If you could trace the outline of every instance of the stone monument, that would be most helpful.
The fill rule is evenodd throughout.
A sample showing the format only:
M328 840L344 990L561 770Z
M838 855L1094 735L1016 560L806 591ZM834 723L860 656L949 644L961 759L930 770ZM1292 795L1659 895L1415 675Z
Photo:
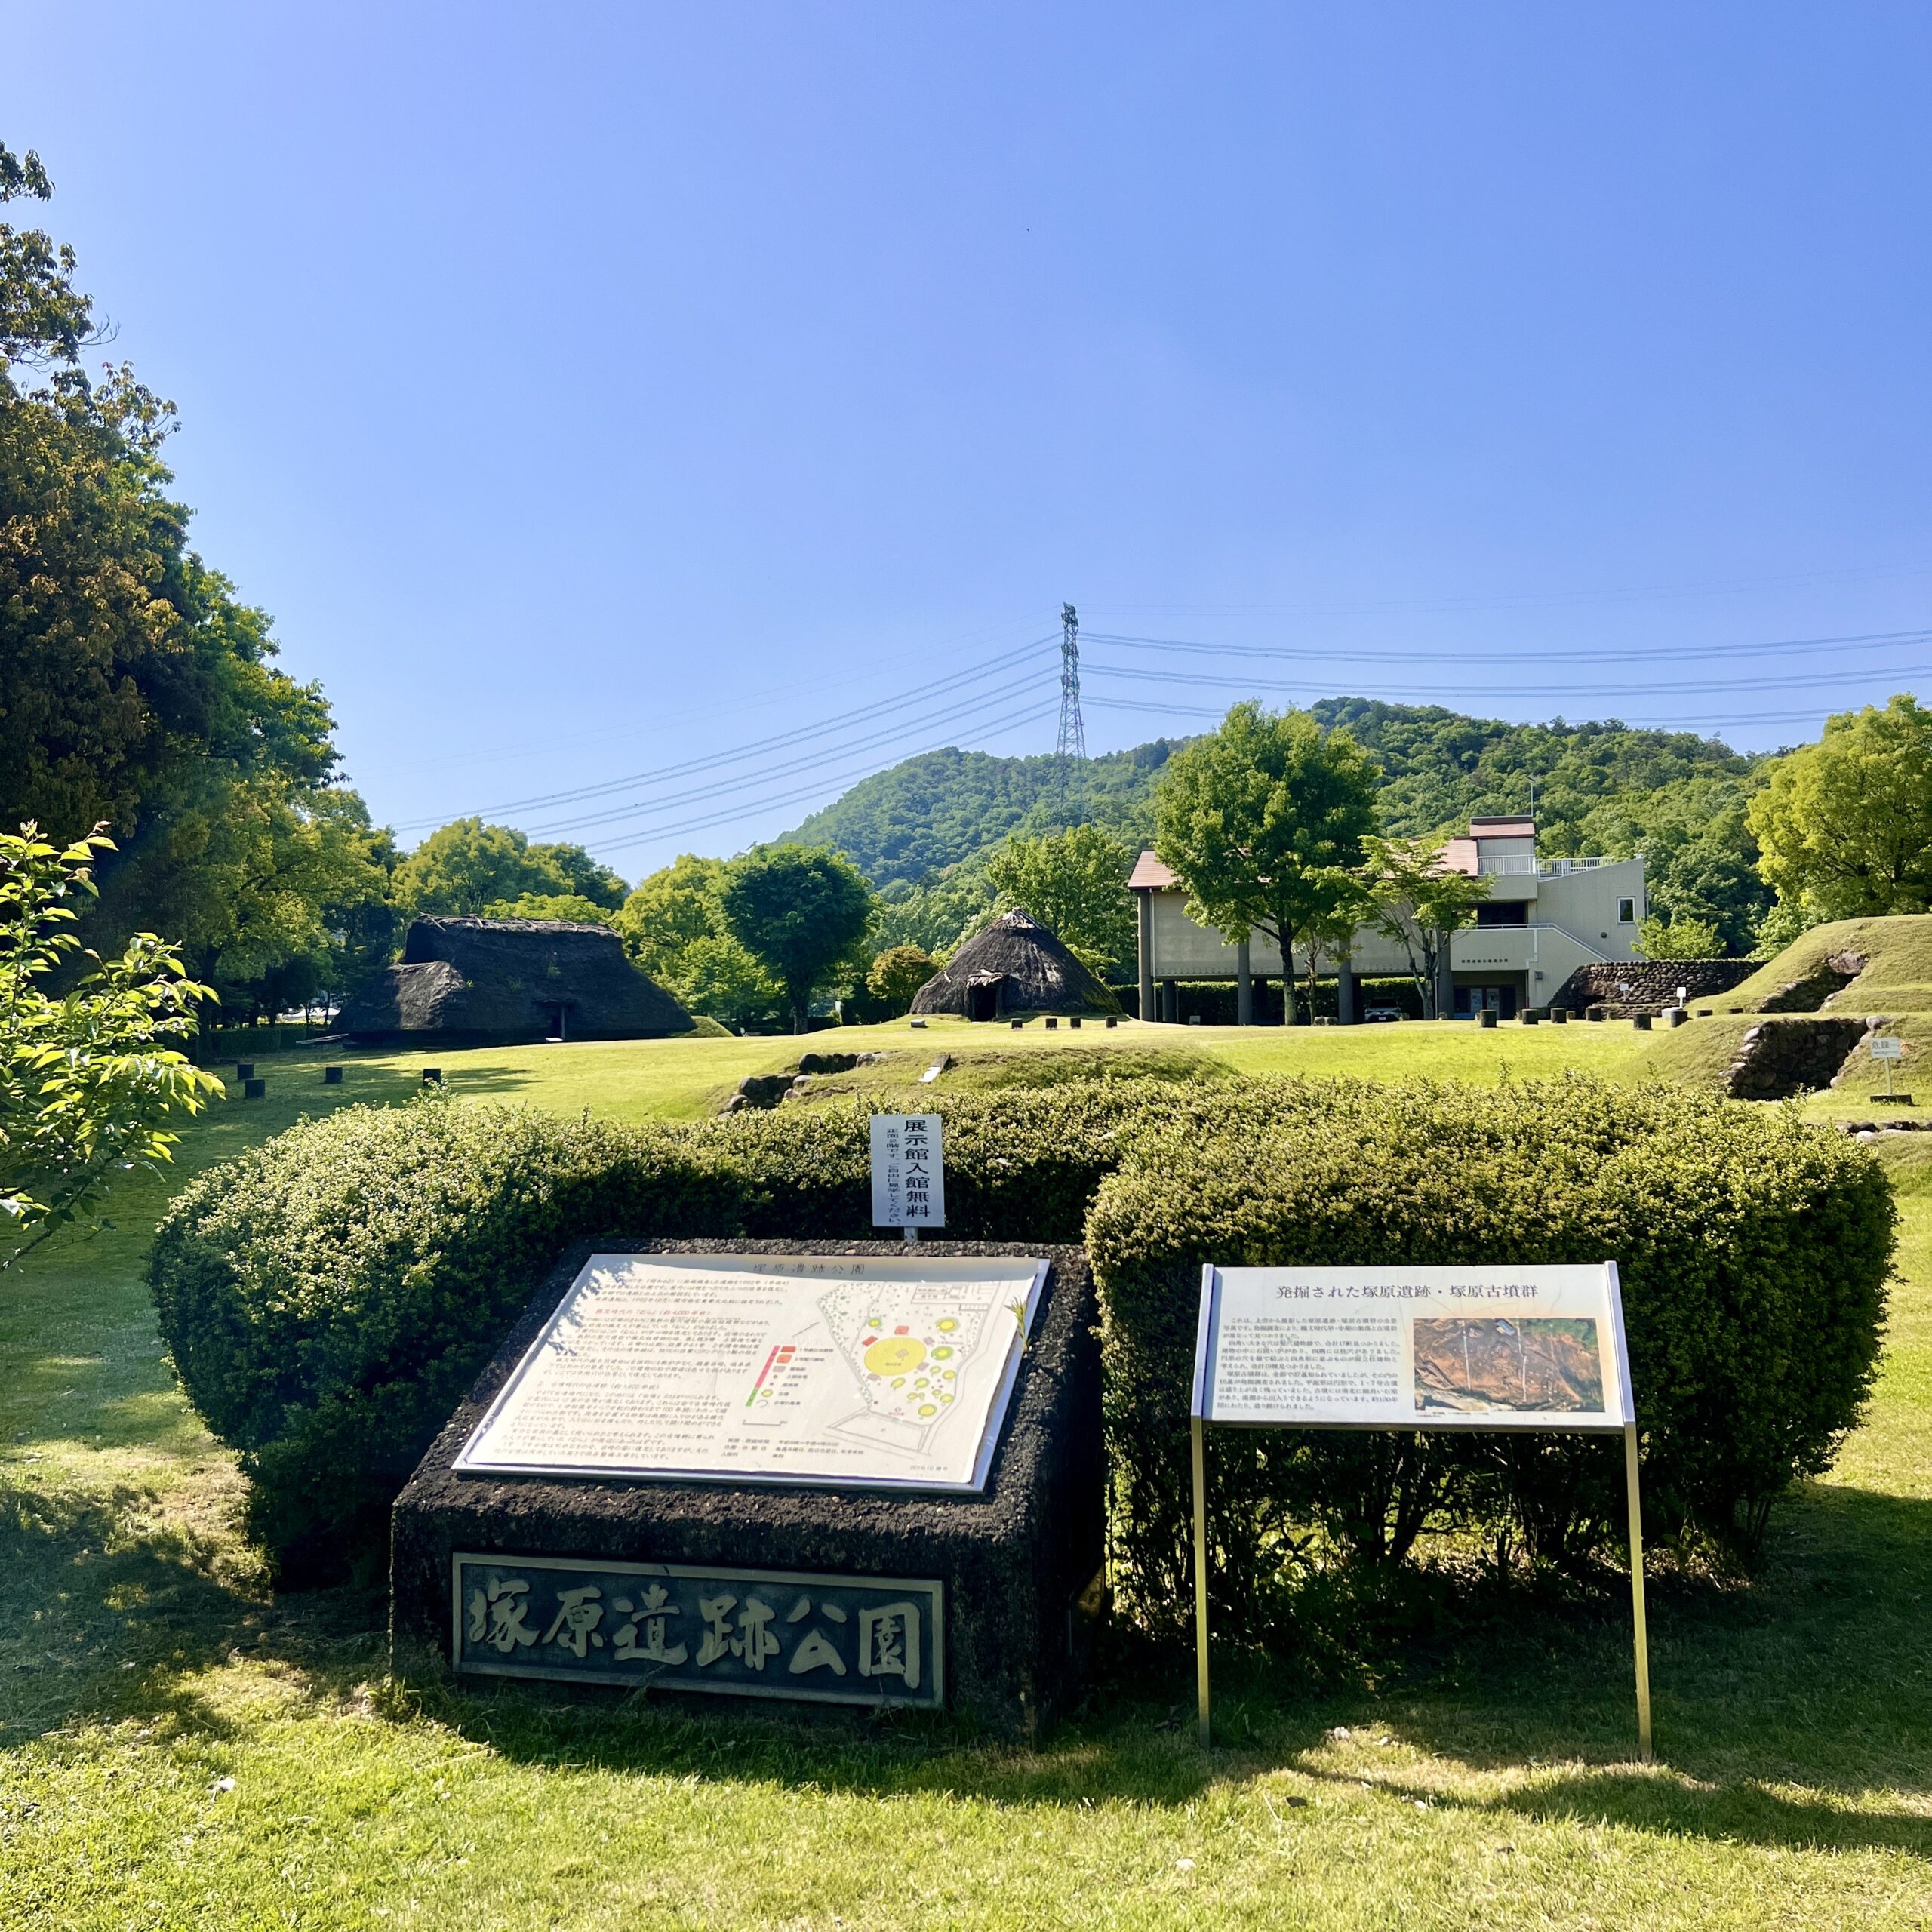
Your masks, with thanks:
M433 1652L461 1676L513 1676L686 1694L951 1711L1005 1734L1027 1736L1072 1693L1101 1592L1104 1486L1092 1284L1078 1248L897 1241L584 1244L565 1256L398 1497L392 1518L392 1640L399 1665Z

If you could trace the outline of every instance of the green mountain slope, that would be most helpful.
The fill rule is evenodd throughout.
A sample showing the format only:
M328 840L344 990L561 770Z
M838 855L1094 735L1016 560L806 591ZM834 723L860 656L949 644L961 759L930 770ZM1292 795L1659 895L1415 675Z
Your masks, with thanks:
M1091 759L1075 771L1072 795L1063 794L1056 761L1051 755L1009 758L950 749L924 754L866 779L783 837L786 841L829 844L845 853L881 889L922 883L942 871L989 851L1014 832L1036 832L1082 822L1105 825L1132 840L1151 838L1153 780L1180 741L1164 740Z
M1695 777L1746 780L1755 762L1714 739L1608 723L1513 724L1475 718L1438 707L1401 706L1346 697L1319 700L1309 708L1325 727L1345 727L1383 766L1383 829L1401 836L1460 829L1470 815L1529 811L1533 779L1541 844L1555 854L1579 850L1571 841L1590 813L1608 799L1654 792Z
M1404 835L1459 829L1472 814L1527 810L1533 778L1544 847L1555 854L1579 851L1590 815L1614 799L1629 806L1687 780L1717 780L1700 799L1700 815L1715 812L1749 788L1754 763L1714 739L1607 724L1517 724L1466 716L1439 707L1398 706L1346 697L1321 700L1311 708L1325 726L1344 726L1383 763L1384 829ZM1132 840L1151 837L1152 790L1161 767L1183 740L1162 740L1088 761L1083 801L1063 799L1051 755L1014 758L950 749L924 754L864 780L786 837L844 850L880 888L918 884L987 851L1015 831L1034 832L1083 820L1105 825Z

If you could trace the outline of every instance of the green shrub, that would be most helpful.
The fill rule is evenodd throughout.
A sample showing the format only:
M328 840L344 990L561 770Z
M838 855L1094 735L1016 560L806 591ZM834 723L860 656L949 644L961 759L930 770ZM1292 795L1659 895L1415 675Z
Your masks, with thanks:
M562 1249L588 1235L732 1234L741 1217L737 1180L675 1134L436 1100L398 1109L353 1108L300 1124L189 1184L162 1223L149 1269L164 1334L189 1397L214 1434L239 1451L251 1484L251 1526L278 1553L291 1581L333 1576L357 1549L380 1545L392 1497Z
M1869 1381L1891 1240L1890 1197L1875 1161L1782 1113L1667 1091L1608 1090L1586 1081L1491 1091L1278 1080L1187 1087L1156 1078L1099 1079L1025 1092L883 1096L866 1106L787 1108L669 1130L429 1100L399 1110L352 1109L300 1126L189 1185L163 1222L149 1269L165 1336L189 1396L216 1434L242 1452L254 1524L294 1580L328 1574L356 1550L379 1549L393 1494L564 1248L593 1237L871 1238L867 1112L901 1106L943 1112L949 1238L1089 1244L1101 1285L1119 1580L1132 1614L1152 1628L1178 1628L1188 1599L1186 1417L1200 1263L1620 1260L1654 1521L1749 1543L1780 1486L1824 1466ZM1266 1629L1302 1551L1386 1572L1430 1528L1459 1525L1573 1566L1614 1543L1621 1512L1619 1466L1602 1444L1580 1439L1229 1432L1216 1438L1216 1594L1225 1629Z
M1115 1537L1123 1600L1142 1623L1177 1632L1191 1601L1189 1404L1201 1265L1619 1262L1645 1467L1646 1515L1664 1532L1701 1532L1747 1550L1761 1533L1768 1501L1795 1477L1821 1471L1856 1417L1875 1362L1893 1239L1893 1208L1878 1164L1839 1136L1806 1128L1790 1115L1671 1091L1621 1091L1577 1080L1492 1091L1419 1087L1361 1089L1290 1127L1247 1118L1226 1129L1152 1137L1101 1189L1087 1232L1102 1290L1109 1438L1118 1482ZM1622 1522L1621 1461L1589 1438L1283 1432L1213 1433L1212 1591L1222 1629L1260 1636L1278 1620L1283 1595L1311 1560L1373 1570L1398 1564L1426 1530L1456 1527L1571 1567L1617 1544Z
M633 1127L432 1099L402 1109L349 1109L301 1124L189 1185L162 1222L149 1268L163 1333L188 1395L214 1434L239 1451L251 1484L251 1526L276 1552L288 1580L321 1580L381 1544L392 1497L562 1250L592 1237L872 1236L867 1121L854 1109L753 1114L681 1130ZM1040 1101L962 1103L948 1120L949 1231L955 1238L1078 1241L1088 1203L1113 1164L1131 1112L1104 1082Z

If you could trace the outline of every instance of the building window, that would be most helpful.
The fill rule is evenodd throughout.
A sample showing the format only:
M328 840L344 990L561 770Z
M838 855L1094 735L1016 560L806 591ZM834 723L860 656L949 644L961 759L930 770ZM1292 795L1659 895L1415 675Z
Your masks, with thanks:
M1634 897L1623 897L1617 900L1617 920L1620 924L1634 924L1636 921L1636 901Z
M1524 926L1527 924L1526 902L1480 903L1476 909L1476 926L1481 929Z

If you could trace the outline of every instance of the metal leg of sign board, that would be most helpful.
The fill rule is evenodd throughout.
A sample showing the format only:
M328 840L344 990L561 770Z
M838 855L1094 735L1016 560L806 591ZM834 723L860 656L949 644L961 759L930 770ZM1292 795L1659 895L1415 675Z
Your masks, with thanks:
M1651 1715L1640 1497L1638 1436L1635 1423L1628 1423L1624 1429L1634 1628L1634 1646L1640 1760L1648 1763L1653 1758Z
M1198 1416L1191 1423L1192 1476L1194 1577L1195 1598L1198 1741L1203 1749L1211 1744L1208 1638L1208 1568L1204 1423Z
M916 1244L919 1238L916 1226L906 1226L902 1230L903 1240L907 1243Z

